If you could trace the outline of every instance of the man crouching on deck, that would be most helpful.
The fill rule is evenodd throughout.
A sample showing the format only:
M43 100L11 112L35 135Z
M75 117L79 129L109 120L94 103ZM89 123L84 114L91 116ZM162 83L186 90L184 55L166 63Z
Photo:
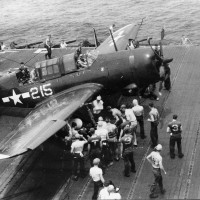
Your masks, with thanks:
M153 169L152 169L155 179L154 183L153 184L150 189L151 193L149 196L151 198L157 198L158 196L159 195L155 194L156 189L156 185L159 185L160 190L161 194L163 194L165 193L165 189L163 187L162 177L161 170L161 168L166 175L166 172L163 166L162 161L162 155L161 157L160 153L162 149L162 145L158 144L151 153L147 156L147 160L152 164Z

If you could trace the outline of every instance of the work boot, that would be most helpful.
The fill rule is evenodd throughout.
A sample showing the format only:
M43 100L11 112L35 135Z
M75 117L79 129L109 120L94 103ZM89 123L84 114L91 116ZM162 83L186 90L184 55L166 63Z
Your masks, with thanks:
M175 158L175 154L171 155L170 154L171 159L174 159Z
M184 154L181 154L177 157L182 158L183 158Z
M161 189L161 194L165 194L166 190L165 189Z
M148 196L151 198L157 198L158 196L159 195L153 193Z
M136 170L135 169L131 169L131 172L136 173Z

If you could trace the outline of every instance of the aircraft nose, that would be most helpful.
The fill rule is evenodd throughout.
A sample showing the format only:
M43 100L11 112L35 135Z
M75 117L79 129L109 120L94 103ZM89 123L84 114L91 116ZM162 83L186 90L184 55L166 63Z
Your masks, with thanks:
M136 77L138 84L136 85L141 86L148 85L154 83L158 81L160 77L159 75L159 71L157 67L157 61L154 54L151 50L151 49L146 48L142 48L140 49L136 49L138 50L134 52L134 56L135 58L134 63L135 79Z

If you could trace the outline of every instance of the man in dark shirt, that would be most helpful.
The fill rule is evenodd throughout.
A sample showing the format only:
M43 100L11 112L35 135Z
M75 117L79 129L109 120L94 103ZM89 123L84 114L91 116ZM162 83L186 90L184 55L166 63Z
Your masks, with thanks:
M131 135L132 131L130 128L128 128L124 131L125 135L121 138L122 146L122 150L124 162L124 167L125 167L124 171L124 175L127 177L131 176L130 175L130 168L129 161L131 165L131 170L134 174L136 172L135 168L135 164L133 156L133 136Z
M96 134L95 135L95 130L94 128L90 128L90 134L92 134L90 138L88 140L88 148L90 163L92 167L93 160L96 158L99 158L100 160L101 156L101 137Z
M22 63L21 61L19 70L16 74L17 78L19 83L25 84L29 82L30 78L30 73L28 69L25 65L23 61Z
M182 138L181 134L182 132L182 127L181 122L177 121L178 116L177 115L173 115L173 119L168 125L167 129L167 133L170 133L170 156L173 160L175 157L175 152L174 154L175 148L175 143L177 143L178 153L179 158L181 158L185 155L182 152L181 142Z

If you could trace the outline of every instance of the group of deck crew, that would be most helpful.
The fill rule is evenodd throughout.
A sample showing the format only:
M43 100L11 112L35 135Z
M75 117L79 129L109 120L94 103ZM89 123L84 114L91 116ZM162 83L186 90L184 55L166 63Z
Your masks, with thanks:
M144 128L144 110L143 106L139 105L137 99L133 99L132 106L130 106L123 104L119 108L113 108L109 106L104 107L104 103L100 96L98 96L92 103L91 101L92 107L93 120L95 123L89 123L84 128L81 119L77 119L68 124L68 134L64 139L66 143L70 148L70 151L73 157L73 179L78 181L78 177L85 177L87 174L85 170L85 158L87 154L90 161L91 168L89 173L92 178L94 185L94 191L92 199L104 199L99 191L100 187L105 183L107 184L103 176L108 168L121 159L124 161L124 166L123 175L126 177L130 177L131 173L136 173L136 167L133 154L134 154L134 148L137 148L137 139L136 134L137 124L140 128L140 138L145 140L146 136ZM152 101L149 105L150 112L147 121L149 121L151 125L150 134L152 153L147 158L152 165L153 172L155 179L155 181L151 188L150 198L154 198L159 196L155 193L157 185L160 187L161 194L165 194L165 190L163 187L161 171L162 169L166 173L162 164L162 156L159 154L162 149L162 145L158 144L158 136L159 112ZM182 130L181 123L177 119L178 115L174 115L172 121L168 125L167 132L170 133L170 156L173 160L175 157L175 143L177 143L178 149L178 154L179 158L183 157L181 146L181 134ZM109 187L104 185L103 190L108 192L112 187L113 188L111 193L116 193L116 187L111 186ZM120 199L121 195L116 196L112 194L110 197L105 197L108 199Z

